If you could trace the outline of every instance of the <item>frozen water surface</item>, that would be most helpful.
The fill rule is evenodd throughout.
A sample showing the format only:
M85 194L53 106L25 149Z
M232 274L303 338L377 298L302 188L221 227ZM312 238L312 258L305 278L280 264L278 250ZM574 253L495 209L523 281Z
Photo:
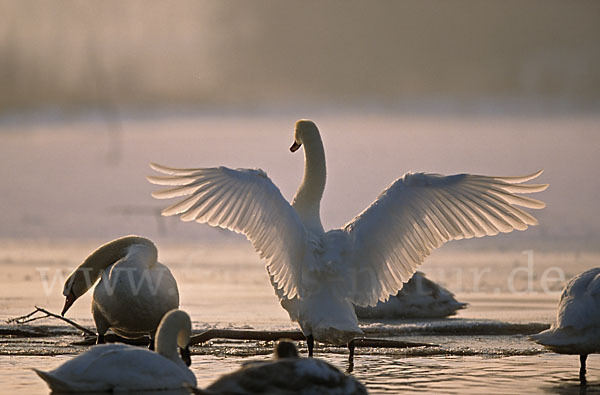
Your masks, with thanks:
M451 244L435 252L420 269L431 279L444 285L469 306L450 319L365 321L363 327L368 336L436 344L440 347L408 349L358 349L352 373L374 393L397 393L403 391L533 393L600 392L600 356L588 358L588 387L578 387L578 357L548 353L527 339L527 335L547 327L553 320L560 289L571 276L598 265L599 214L596 208L600 182L596 173L600 147L597 116L543 118L491 116L468 119L401 115L333 116L322 113L314 117L322 130L328 159L329 178L322 209L325 227L339 226L361 211L386 185L405 171L466 172L512 175L547 169L540 181L552 184L540 198L549 204L539 215L541 226L509 235ZM215 115L207 116L136 117L123 120L119 133L112 132L100 118L68 121L0 121L0 184L2 223L0 230L0 320L25 314L38 305L57 313L63 305L62 282L93 248L113 238L134 233L153 238L159 249L159 259L171 268L180 285L181 307L192 316L194 332L212 328L295 330L285 311L279 306L262 264L248 243L237 235L156 215L164 204L149 197L154 188L144 180L150 161L176 166L263 167L289 199L302 176L302 156L288 153L294 121L307 113L264 117ZM46 385L28 368L52 369L86 348L69 344L81 336L59 320L47 319L31 324L52 331L53 336L23 338L0 334L0 393L47 393ZM193 369L202 387L250 359L270 359L271 343L217 340L193 348ZM318 345L316 355L344 370L348 368L346 349ZM67 317L92 328L89 293L76 302ZM1 324L3 331L13 326Z
M545 328L554 318L557 295L544 293L515 295L503 291L495 294L491 292L460 292L457 299L470 303L468 308L448 319L370 320L362 323L367 336L435 344L440 346L403 349L358 349L352 373L376 393L407 391L478 392L485 391L508 392L578 392L578 357L548 353L527 339L527 335ZM187 245L178 247L167 244L161 249L161 260L169 263L180 284L181 306L192 315L194 331L216 328L296 330L278 304L261 265L245 243L237 243L211 246ZM30 242L3 242L0 270L3 286L0 292L1 319L28 313L36 303L56 313L63 304L61 274L65 275L92 246L87 243L47 243L32 249ZM43 329L56 334L51 337L24 337L0 336L0 387L9 392L27 389L27 393L46 393L46 386L29 368L52 369L87 347L70 345L81 338L80 333L60 321L49 318L19 328L25 330ZM193 347L193 369L201 386L205 386L221 374L233 371L245 360L270 358L273 343L248 341L214 340L202 346ZM483 263L490 254L499 260L521 259L518 253L489 253L478 251L467 254L451 251L432 256L429 269L431 279L445 281L450 287L455 278L435 278L436 269L446 263L464 259L465 265L478 259ZM316 355L344 370L348 369L347 349L318 345ZM90 296L86 295L75 303L67 316L89 327L93 326L90 313ZM594 354L588 361L588 391L599 390L600 358ZM591 254L570 263L572 270L591 265L597 256ZM565 257L539 254L539 270ZM486 287L503 288L501 276L490 276ZM49 282L45 290L41 276L43 271L49 279L58 276L53 288ZM306 353L304 342L300 342L301 353ZM5 324L0 328L9 329L15 327Z

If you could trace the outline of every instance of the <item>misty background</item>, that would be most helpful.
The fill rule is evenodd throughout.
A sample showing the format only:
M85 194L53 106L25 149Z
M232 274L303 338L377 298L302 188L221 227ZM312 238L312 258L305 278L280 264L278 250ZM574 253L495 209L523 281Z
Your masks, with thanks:
M525 249L540 245L577 250L600 247L600 216L597 209L600 127L600 1L449 1L291 1L257 0L146 1L138 0L89 2L69 1L0 0L0 191L0 239L109 239L129 233L174 240L228 240L237 237L224 231L159 216L160 209L171 203L150 198L154 187L145 180L149 161L177 167L262 167L290 200L302 176L303 156L288 152L297 118L314 118L322 131L328 162L328 182L321 211L325 228L341 226L368 205L388 184L407 171L520 175L546 169L538 181L551 184L549 190L535 197L548 203L548 208L534 213L541 225L526 231L472 242L476 246Z
M449 105L476 105L483 100L517 99L539 107L558 103L571 109L595 109L600 101L600 4L596 1L518 0L496 1L461 0L453 1L416 0L402 1L312 0L302 1L256 0L150 1L139 0L87 2L71 1L1 0L0 5L0 111L5 112L45 108L77 110L106 106L120 108L213 108L228 105L269 108L276 105L330 105L367 104L396 106L412 102L443 101Z

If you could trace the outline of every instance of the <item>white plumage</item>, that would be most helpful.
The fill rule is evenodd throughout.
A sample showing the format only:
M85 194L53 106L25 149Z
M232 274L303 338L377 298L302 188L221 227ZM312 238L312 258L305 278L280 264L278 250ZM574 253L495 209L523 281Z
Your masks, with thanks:
M324 190L326 175L324 150L318 129L312 121L301 120L296 123L293 151L304 145L305 169L304 177L291 205L283 197L279 190L262 170L217 168L177 169L151 164L152 168L167 175L148 178L150 182L170 187L152 194L157 198L187 197L163 211L163 215L180 215L184 221L195 221L221 227L245 234L265 261L268 273L282 305L294 320L299 322L304 334L321 341L337 344L346 343L361 333L353 307L374 305L394 294L411 278L417 267L431 251L448 241L526 229L538 223L532 216L516 206L537 209L543 208L545 203L518 194L544 191L548 185L521 184L540 175L541 171L522 177L493 177L465 174L450 176L420 173L407 173L389 186L369 207L343 227L325 232L320 221L320 201Z
M547 330L531 336L533 340L555 352L565 354L579 354L581 361L580 379L585 382L585 362L588 354L600 353L600 268L594 268L577 275L570 280L564 288L559 302L556 322Z
M46 372L33 369L48 385L52 391L63 392L81 392L124 391L129 390L142 391L196 387L196 378L177 353L177 346L188 347L191 331L191 322L188 314L180 310L173 310L166 315L161 322L158 330L156 342L156 353L143 348L122 344L114 344L98 345L68 361L52 371Z
M396 295L392 295L386 302L379 301L375 306L370 306L364 307L356 306L355 310L359 319L386 319L409 318L440 318L455 315L458 310L466 308L467 304L457 301L452 293L443 287L426 278L424 274L418 271L413 276Z
M165 313L179 307L179 295L176 281L168 268L157 261L158 253L153 241L139 236L125 236L104 244L89 255L79 267L66 280L63 293L67 297L62 314L64 315L74 301L82 295L100 278L94 290L92 302L92 311L97 330L99 343L103 343L103 335L110 329L121 336L133 338L148 334L153 339L159 323Z

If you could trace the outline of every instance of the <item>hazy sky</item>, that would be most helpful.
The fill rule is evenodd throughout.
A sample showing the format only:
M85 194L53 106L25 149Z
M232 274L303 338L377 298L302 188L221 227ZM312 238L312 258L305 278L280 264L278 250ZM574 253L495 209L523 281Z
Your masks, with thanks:
M440 1L436 0L369 1L357 0L249 0L151 1L136 0L89 2L66 0L58 2L0 0L0 87L0 112L51 106L77 110L91 106L112 107L177 106L198 107L221 105L249 106L306 103L350 104L374 101L395 104L406 101L439 99L470 102L485 98L503 99L517 97L532 100L561 100L579 108L600 102L600 1L522 0L485 1L477 0Z
M300 118L313 118L322 129L330 174L321 209L325 227L341 226L368 205L390 183L407 171L520 175L546 168L540 181L552 184L540 197L549 207L536 215L543 225L513 237L526 240L575 240L584 244L597 242L600 229L596 200L600 190L597 174L600 140L600 2L546 0L493 2L476 0L338 1L222 0L62 2L0 0L0 139L1 211L3 215L0 237L111 237L133 232L177 238L220 237L206 227L157 217L156 213L168 203L151 199L152 186L143 178L151 172L146 163L153 161L174 166L262 167L267 172L290 199L302 177L302 153L289 154L294 122Z
M208 167L220 165L264 169L290 200L302 178L303 153L289 153L295 119L311 116L321 128L327 156L328 178L322 206L322 218L326 228L341 226L365 208L387 185L407 171L424 171L448 174L466 172L493 175L521 175L545 168L539 182L551 183L548 190L535 196L548 203L547 209L534 213L542 225L514 236L517 240L576 240L582 243L597 243L600 230L597 202L600 186L597 171L600 152L599 118L589 116L489 116L469 117L372 113L331 113L315 111L311 114L253 115L197 115L124 119L122 134L110 135L105 124L99 118L68 122L3 122L0 149L0 195L0 212L4 213L0 237L108 238L130 233L198 240L220 234L208 231L208 226L157 217L156 213L170 202L151 199L150 194L155 188L144 179L152 172L148 165L150 161L178 167ZM161 235L157 220L168 231Z

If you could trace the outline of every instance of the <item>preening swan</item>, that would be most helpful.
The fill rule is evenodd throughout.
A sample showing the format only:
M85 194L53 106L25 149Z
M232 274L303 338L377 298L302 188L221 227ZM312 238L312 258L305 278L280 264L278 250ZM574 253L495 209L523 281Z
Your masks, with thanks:
M355 308L358 319L376 319L381 318L385 319L404 318L440 318L455 315L458 310L465 308L467 304L459 302L455 299L453 294L443 287L426 278L424 274L417 271L413 276L396 295L391 296L386 302L379 301L375 306L362 307L358 306Z
M154 198L187 197L162 211L164 215L181 215L181 220L205 223L245 234L265 261L268 274L282 305L293 320L298 322L308 341L310 355L312 355L314 340L336 344L349 343L351 357L353 352L352 339L362 335L353 306L371 306L397 293L412 276L417 267L432 250L451 240L484 236L524 229L537 223L535 218L516 206L538 209L545 207L544 203L518 194L544 191L548 185L521 184L540 175L541 171L523 177L494 177L466 174L449 176L421 173L407 173L395 181L366 209L343 227L325 232L320 219L320 201L325 188L326 170L324 149L317 126L311 120L299 120L296 124L292 152L304 147L305 163L304 176L291 205L283 197L279 190L262 170L218 168L176 169L153 164L152 168L167 175L148 177L149 182L170 187L153 193Z
M580 379L582 383L586 383L586 360L588 354L600 353L600 268L594 268L577 275L568 282L562 292L558 307L557 319L550 329L531 336L536 342L555 352L565 354L580 354Z
M179 307L179 295L176 281L168 268L157 261L158 252L153 242L148 239L137 236L125 236L102 245L86 258L83 262L69 277L65 283L63 293L66 297L62 315L66 313L73 303L100 279L94 290L92 302L92 311L98 334L98 343L103 343L105 334L109 329L124 337L133 338L148 334L151 338L150 346L153 347L153 339L159 323L166 312Z
M351 376L345 374L326 362L318 359L299 358L295 345L291 341L281 340L276 347L274 361L256 362L245 363L242 368L235 372L223 376L208 387L205 392L209 394L292 394L367 394L366 387Z
M177 346L187 349L189 343L191 331L191 322L188 314L180 310L174 310L167 313L160 322L156 338L156 353L143 348L122 344L112 344L98 345L63 364L56 369L48 372L33 369L46 382L52 391L63 392L117 391L130 390L142 391L168 389L176 389L196 386L196 378L177 353Z

